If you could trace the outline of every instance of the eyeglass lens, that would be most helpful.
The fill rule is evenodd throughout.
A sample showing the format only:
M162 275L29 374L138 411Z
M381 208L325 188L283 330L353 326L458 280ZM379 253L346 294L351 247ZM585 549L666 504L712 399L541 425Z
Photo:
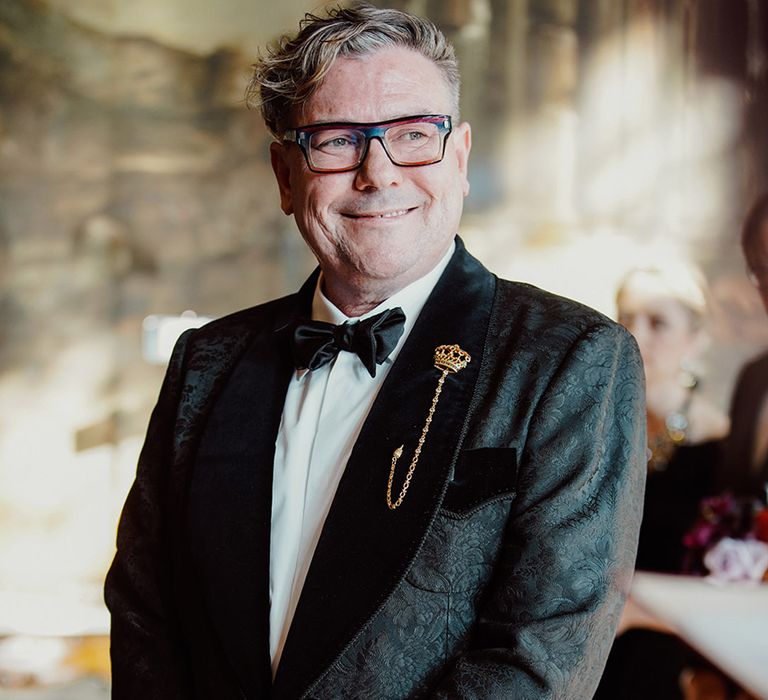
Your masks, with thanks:
M440 131L437 124L425 121L396 124L383 129L383 141L388 154L395 163L403 165L425 164L436 161L442 155L442 143ZM357 166L361 161L366 149L367 130L350 127L331 127L312 132L308 141L310 161L315 168L334 170Z

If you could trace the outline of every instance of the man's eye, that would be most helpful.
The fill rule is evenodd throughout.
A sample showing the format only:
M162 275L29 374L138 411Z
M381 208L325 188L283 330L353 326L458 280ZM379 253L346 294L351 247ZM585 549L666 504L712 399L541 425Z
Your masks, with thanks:
M396 136L396 139L401 142L408 142L412 143L420 141L429 138L428 134L422 131L418 130L409 130L401 133Z
M320 140L314 145L315 149L327 151L332 150L337 150L356 147L358 140L352 135L335 135L337 136L327 137Z

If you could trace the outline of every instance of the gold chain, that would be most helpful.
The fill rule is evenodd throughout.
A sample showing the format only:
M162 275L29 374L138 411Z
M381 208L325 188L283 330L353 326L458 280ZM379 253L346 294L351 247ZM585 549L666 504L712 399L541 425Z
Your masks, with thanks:
M449 369L444 369L440 378L429 410L428 415L410 465L402 488L396 501L392 502L392 487L397 461L402 455L404 446L402 445L395 450L393 454L388 481L386 498L388 507L391 511L397 508L401 505L410 486L411 481L430 427L445 379L449 372Z

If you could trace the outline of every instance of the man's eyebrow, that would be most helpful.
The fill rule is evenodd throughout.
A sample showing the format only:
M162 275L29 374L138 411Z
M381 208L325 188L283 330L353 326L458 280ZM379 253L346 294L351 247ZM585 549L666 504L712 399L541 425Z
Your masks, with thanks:
M375 121L359 121L351 119L338 118L330 119L324 119L308 123L304 123L297 127L298 129L329 125L363 126L383 124L422 117L442 116L441 111L427 110L412 112ZM443 114L450 115L449 111Z

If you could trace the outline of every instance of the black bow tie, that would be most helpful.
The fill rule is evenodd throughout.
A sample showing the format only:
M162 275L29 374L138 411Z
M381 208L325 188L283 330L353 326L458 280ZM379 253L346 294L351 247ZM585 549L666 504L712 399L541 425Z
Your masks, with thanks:
M315 370L332 361L342 350L356 353L372 377L376 375L376 365L383 363L395 347L404 330L405 314L399 306L357 322L336 325L322 321L300 320L293 325L291 340L293 358L296 368Z

